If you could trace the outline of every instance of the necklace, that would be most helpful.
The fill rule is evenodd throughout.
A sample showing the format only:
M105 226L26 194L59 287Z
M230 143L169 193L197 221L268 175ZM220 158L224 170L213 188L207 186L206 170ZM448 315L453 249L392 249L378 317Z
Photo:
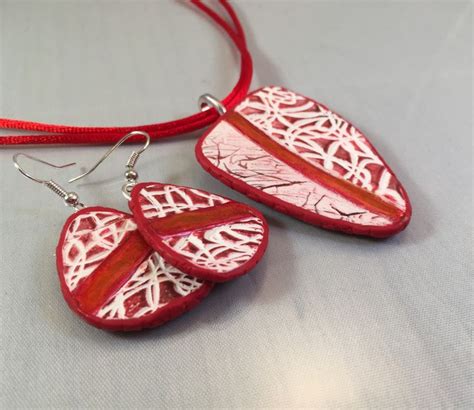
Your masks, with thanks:
M226 0L219 1L229 21L199 0L192 0L193 4L224 30L240 54L240 78L227 97L220 101L209 95L201 96L200 105L208 105L207 109L185 118L158 124L123 127L75 127L0 118L0 128L38 131L46 135L7 136L0 139L0 145L45 144L99 144L115 142L124 134L136 130L148 133L152 140L184 134L213 124L212 128L201 138L196 147L197 161L211 174L229 186L279 211L318 226L347 233L375 237L385 237L398 233L408 225L412 211L408 195L395 174L364 134L347 120L321 103L280 86L266 86L247 95L252 76L252 59L246 43L245 33L235 11ZM132 137L129 142L137 141Z

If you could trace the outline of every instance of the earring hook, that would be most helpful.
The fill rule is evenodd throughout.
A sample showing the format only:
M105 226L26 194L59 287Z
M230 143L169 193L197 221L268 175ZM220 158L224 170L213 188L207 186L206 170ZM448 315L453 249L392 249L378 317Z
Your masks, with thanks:
M72 166L77 164L74 162L61 165L57 165L46 161L31 155L23 153L15 153L12 159L15 167L22 175L29 179L33 181L41 184L45 186L63 199L66 205L74 208L77 210L84 206L81 202L80 204L78 195L74 192L69 192L67 191L54 181L51 179L47 180L38 178L33 176L24 169L20 164L18 158L21 156L28 158L31 160L44 164L54 168L61 169Z
M18 161L18 157L22 156L30 159L37 162L59 169L65 168L71 166L76 165L76 162L69 163L62 165L57 165L46 161L28 154L22 153L16 153L13 157L13 162L16 169L23 175L29 179L42 184L49 182L45 180L34 177L23 169Z
M69 183L76 181L90 174L102 163L109 157L112 152L126 141L130 137L138 135L145 137L146 140L141 149L132 152L126 164L126 171L124 175L127 182L122 187L122 193L127 200L131 200L130 194L132 189L136 184L138 178L138 174L134 168L140 156L148 147L150 143L150 135L143 131L134 131L127 134L123 137L112 147L104 154L94 166L84 173L69 180Z
M112 147L87 171L80 175L73 178L68 181L70 183L74 182L90 174L98 168L110 155L114 151L128 139L133 136L138 135L144 136L147 139L144 145L139 151L133 151L128 160L126 166L127 168L132 169L136 163L139 157L148 147L150 143L150 137L148 133L141 131L134 131L127 134L123 137Z

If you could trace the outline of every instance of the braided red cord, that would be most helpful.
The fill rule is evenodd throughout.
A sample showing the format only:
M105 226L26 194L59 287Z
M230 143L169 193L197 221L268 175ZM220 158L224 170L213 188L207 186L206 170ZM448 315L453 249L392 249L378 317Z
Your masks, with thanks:
M49 124L36 122L0 118L0 129L30 130L49 133L51 134L37 135L4 136L0 137L0 145L20 145L33 144L37 145L50 144L107 144L115 142L125 134L134 130L139 130L148 132L153 140L169 137L191 132L209 125L217 119L217 113L213 110L208 110L177 120L155 124L118 127L85 127ZM251 81L253 69L251 56L247 48L245 36L243 29L237 15L227 0L219 0L233 23L234 29L218 14L199 0L190 0L193 4L206 14L226 32L241 54L241 70L239 79L230 93L222 102L227 108L231 108L240 102L247 94ZM127 142L136 141L132 136Z

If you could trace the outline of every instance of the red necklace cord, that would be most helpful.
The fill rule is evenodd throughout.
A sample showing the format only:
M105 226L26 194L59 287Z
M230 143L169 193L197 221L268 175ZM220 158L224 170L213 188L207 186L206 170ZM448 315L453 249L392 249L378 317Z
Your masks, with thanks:
M116 127L85 127L49 124L36 122L0 118L0 129L28 130L51 133L52 134L5 136L0 136L0 145L21 145L32 144L36 145L51 144L107 144L115 142L125 134L134 130L139 130L148 132L153 140L185 134L207 126L216 120L218 116L215 110L208 110L177 120L156 124ZM233 24L234 29L218 14L199 0L191 0L191 3L207 15L224 30L241 54L241 66L240 77L231 92L222 101L225 107L231 108L239 103L247 94L252 78L252 59L246 45L245 35L237 15L227 0L219 0ZM133 136L126 142L135 142Z

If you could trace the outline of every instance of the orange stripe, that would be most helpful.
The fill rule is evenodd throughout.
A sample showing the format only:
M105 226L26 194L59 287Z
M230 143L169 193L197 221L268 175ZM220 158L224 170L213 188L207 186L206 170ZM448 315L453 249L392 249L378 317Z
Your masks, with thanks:
M96 313L98 309L104 305L110 298L132 275L138 267L150 253L151 249L141 236L138 231L134 231L129 234L111 254L105 258L95 271L86 278L75 291L74 295L83 312L91 314Z
M156 218L151 221L151 225L159 235L170 235L217 225L222 223L254 216L245 205L231 202L202 209L194 210L168 216L161 218Z
M398 208L391 204L386 202L374 194L347 181L334 176L315 166L299 156L291 152L278 143L273 140L262 131L251 123L241 115L232 111L228 111L224 116L226 121L237 129L266 151L285 163L311 180L320 184L363 206L368 209L393 218L399 216L401 212Z

